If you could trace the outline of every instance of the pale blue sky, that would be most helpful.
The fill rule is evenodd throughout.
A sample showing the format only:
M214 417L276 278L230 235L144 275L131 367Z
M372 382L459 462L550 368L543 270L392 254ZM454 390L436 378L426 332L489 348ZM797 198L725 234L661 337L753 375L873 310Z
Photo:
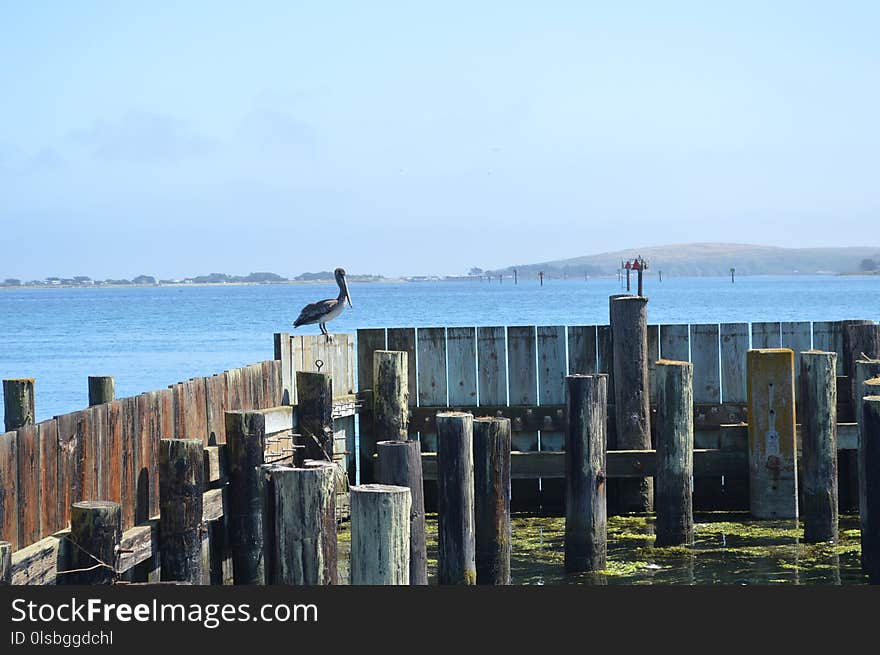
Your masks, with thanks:
M439 3L251 2L0 2L0 277L181 275L269 270L288 275L342 265L352 272L402 274L463 272L470 266L494 267L645 245L694 241L731 241L797 246L875 244L880 198L878 176L880 97L880 2L447 2Z

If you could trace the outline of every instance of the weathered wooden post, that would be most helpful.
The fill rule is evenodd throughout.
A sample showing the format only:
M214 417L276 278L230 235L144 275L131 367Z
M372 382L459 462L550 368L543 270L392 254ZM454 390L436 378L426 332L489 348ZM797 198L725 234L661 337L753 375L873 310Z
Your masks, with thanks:
M880 359L880 326L867 321L846 321L842 323L843 353L843 374L849 377L854 407L856 405L855 399L858 388L856 384L856 361L862 360Z
M800 354L800 382L799 406L801 410L802 477L803 487L802 493L804 528L804 541L812 543L838 540L837 424L836 352L807 351Z
M861 524L862 564L871 585L880 584L880 396L866 396L863 400L863 428L861 432L861 448L865 462L865 506L863 510Z
M296 387L298 418L298 430L302 435L305 447L304 458L332 462L334 451L334 434L332 412L333 391L332 380L330 374L298 371L296 375Z
M232 556L234 585L266 584L263 553L262 498L260 480L260 468L264 463L265 441L265 416L258 412L236 412L225 412L225 421L229 475L228 492L229 508L228 525L230 545Z
M374 361L374 379L373 383L374 395L374 430L378 441L399 440L404 441L408 439L408 353L401 351L376 350L373 355Z
M603 570L607 563L606 453L607 395L607 375L567 375L567 420L565 436L565 569L570 572Z
M3 379L4 407L4 432L10 432L27 425L33 425L35 421L35 382L33 378L24 378L20 379Z
M797 489L797 455L795 437L795 415L793 350L781 348L767 349L752 349L747 352L747 387L749 426L750 507L752 517L761 519L778 518L798 518Z
M105 501L83 501L72 503L70 517L71 540L73 543L69 550L68 574L63 577L63 584L94 585L104 585L113 583L115 579L118 550L122 538L121 517L121 508L118 503Z
M623 450L643 450L651 448L647 333L647 298L639 296L622 296L611 301L610 319L613 347L613 376L616 432L616 448ZM623 512L648 512L653 508L653 482L650 477L621 479L618 483L619 493L619 510Z
M351 487L351 536L350 579L351 585L409 585L410 515L411 495L408 487L376 484L369 484Z
M855 362L854 369L854 375L855 381L852 402L854 409L854 418L860 431L863 421L863 404L861 400L864 396L876 394L869 391L866 384L874 378L880 375L880 359L860 359ZM860 510L864 507L865 497L864 479L865 475L863 453L859 448L856 453L856 467L858 482L858 496L856 509Z
M861 544L860 557L862 570L867 573L869 569L868 563L870 550L866 536L871 532L868 509L867 486L867 481L870 476L867 470L867 447L872 437L868 431L868 424L865 416L866 398L875 396L880 397L880 377L875 377L863 381L859 394L858 424L859 444L857 455L860 479L859 492L860 492L859 505L860 538Z
M510 567L511 545L510 496L511 427L509 418L482 417L473 420L474 498L475 552L476 582L481 585L507 585L511 583Z
M162 581L178 581L195 585L202 584L202 552L204 471L203 460L203 445L202 440L160 439L159 472L160 511L159 544Z
M693 489L693 364L686 362L659 360L656 367L657 383L657 455L655 488L656 526L655 546L672 546L692 543L694 526L692 497Z
M11 585L11 562L12 544L7 541L0 541L0 586L6 586Z
M262 515L264 578L266 584L279 584L279 566L280 554L278 550L278 541L276 533L276 493L274 480L272 475L273 469L280 468L279 464L272 463L261 465L258 469L258 481L261 500L261 511Z
M411 495L410 524L410 561L409 585L428 585L423 480L420 445L419 441L382 441L378 443L377 477L380 484L406 487L410 489Z
M474 516L474 484L472 414L459 412L437 412L436 419L438 445L437 454L438 502L438 536L439 584L476 584Z
M335 504L335 485L336 465L325 461L319 465L305 468L275 467L271 472L275 493L275 527L278 557L277 570L279 583L295 585L337 585L337 540Z
M89 406L94 406L112 402L115 398L115 382L113 376L88 376L88 400Z

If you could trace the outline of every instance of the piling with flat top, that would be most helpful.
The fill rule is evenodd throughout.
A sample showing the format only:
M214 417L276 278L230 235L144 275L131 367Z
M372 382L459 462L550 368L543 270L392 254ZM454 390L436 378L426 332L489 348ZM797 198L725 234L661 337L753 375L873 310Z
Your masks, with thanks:
M866 396L863 400L863 414L864 424L861 433L862 441L861 446L865 460L865 507L863 511L861 536L863 568L868 575L869 583L875 585L880 584L880 396Z
M377 479L380 484L408 487L411 493L410 526L409 585L428 585L423 480L420 445L419 441L383 441L378 443Z
M656 529L656 546L672 546L692 543L694 530L692 494L693 466L693 364L686 362L659 360L656 367L657 383L657 414L656 421L657 457L655 485Z
M35 421L35 395L33 378L24 378L22 379L4 379L2 383L4 399L4 432L11 432L27 425L33 425Z
M400 486L375 484L368 484L351 487L351 536L350 579L351 585L409 585L410 519L411 494L409 488Z
M857 391L855 377L856 361L861 360L880 359L880 325L876 325L871 321L842 321L843 357L842 366L844 375L850 377L851 391L854 399Z
M572 375L566 377L567 403L567 419L565 435L565 569L571 572L603 570L607 563L606 453L607 395L607 374L594 375Z
M94 585L106 585L114 582L118 550L122 538L121 515L121 508L118 503L106 501L83 501L72 503L70 517L70 539L68 573L62 576L63 584Z
M611 303L610 320L613 345L613 374L616 435L616 448L622 450L645 450L651 448L647 332L647 298L639 296L625 296L614 299ZM653 480L649 477L624 479L619 481L619 510L625 512L648 512L653 508Z
M438 412L436 416L437 440L438 514L438 538L439 584L476 584L474 514L473 420L472 414L459 412Z
M11 564L12 544L7 541L0 541L0 586L6 586L11 585Z
M327 461L307 468L276 467L270 471L275 493L275 531L278 559L276 566L279 583L295 585L337 585L337 538L335 508L335 485L336 465Z
M858 424L859 444L857 456L859 467L860 483L859 487L860 497L859 515L861 547L860 557L863 572L868 572L868 546L867 535L871 532L869 519L867 489L867 481L870 476L866 469L868 446L871 436L865 416L866 398L875 396L880 397L880 377L876 377L864 381L861 386L861 390L859 394L858 413L859 420Z
M854 369L854 385L855 395L852 396L854 408L854 418L860 430L863 420L863 404L860 400L867 395L878 395L874 392L869 391L865 384L880 375L880 359L860 359L855 362ZM862 453L860 448L856 453L856 468L858 480L858 495L856 509L860 510L864 505L865 490L864 485L864 462Z
M510 487L511 427L509 418L481 417L473 420L474 498L475 552L476 582L481 585L509 585L511 581L510 572L511 538L510 505Z
M94 406L112 402L115 398L115 382L113 376L88 376L88 400L89 406Z
M264 464L265 440L265 416L257 412L225 412L225 421L229 475L228 489L229 513L227 520L232 557L234 585L266 584L263 552L262 499L260 477L260 467Z
M377 441L399 440L404 441L408 439L408 353L400 351L376 350L373 355L374 371L373 387L374 391L374 430Z
M201 440L161 439L159 454L160 525L159 542L162 581L178 581L191 584L202 584L202 524L204 483L203 444Z
M749 427L750 509L752 518L766 519L777 518L798 518L797 485L797 455L795 438L794 357L793 350L782 348L766 349L752 349L747 352L747 388Z
M803 488L802 493L804 528L804 541L812 543L838 540L837 428L836 353L813 350L800 353L799 405L801 409L802 477Z
M302 436L304 447L304 458L333 462L334 434L332 412L333 391L331 375L323 373L297 371L296 376L296 389L299 432Z

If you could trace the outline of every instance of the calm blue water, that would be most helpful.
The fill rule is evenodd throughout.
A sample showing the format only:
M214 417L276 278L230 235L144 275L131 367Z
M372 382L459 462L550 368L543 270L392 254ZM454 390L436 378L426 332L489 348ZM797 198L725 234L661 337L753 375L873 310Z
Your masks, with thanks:
M79 409L87 405L87 375L115 375L119 397L160 388L174 382L272 358L274 332L293 330L291 325L304 303L336 295L336 285L311 285L10 290L0 288L0 377L36 377L38 420ZM331 324L335 332L350 332L362 327L538 324L542 325L608 323L608 295L621 292L617 279L546 281L542 288L536 281L504 282L446 282L350 285L354 306ZM659 284L653 277L646 282L650 323L797 320L880 319L880 277L807 276L803 277L740 277L734 285L726 278L668 278ZM317 326L308 326L306 332L317 333Z

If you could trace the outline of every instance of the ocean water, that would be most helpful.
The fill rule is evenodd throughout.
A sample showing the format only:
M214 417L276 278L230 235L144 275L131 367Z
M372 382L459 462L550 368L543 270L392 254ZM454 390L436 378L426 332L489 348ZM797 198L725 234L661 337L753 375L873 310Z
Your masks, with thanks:
M333 283L301 285L215 286L70 289L0 289L0 377L35 377L38 421L87 406L87 375L114 375L118 397L166 387L170 383L272 358L274 332L293 331L292 323L305 303L337 295ZM569 325L608 323L608 295L622 292L617 279L596 278L589 280L547 280L542 288L536 280L490 282L351 283L353 306L329 325L334 332L352 332L361 327L483 325ZM823 320L855 318L880 319L880 276L821 276L739 277L733 285L728 278L667 278L661 283L653 276L646 280L645 293L650 298L648 314L651 323L682 323ZM301 330L318 333L316 325Z

